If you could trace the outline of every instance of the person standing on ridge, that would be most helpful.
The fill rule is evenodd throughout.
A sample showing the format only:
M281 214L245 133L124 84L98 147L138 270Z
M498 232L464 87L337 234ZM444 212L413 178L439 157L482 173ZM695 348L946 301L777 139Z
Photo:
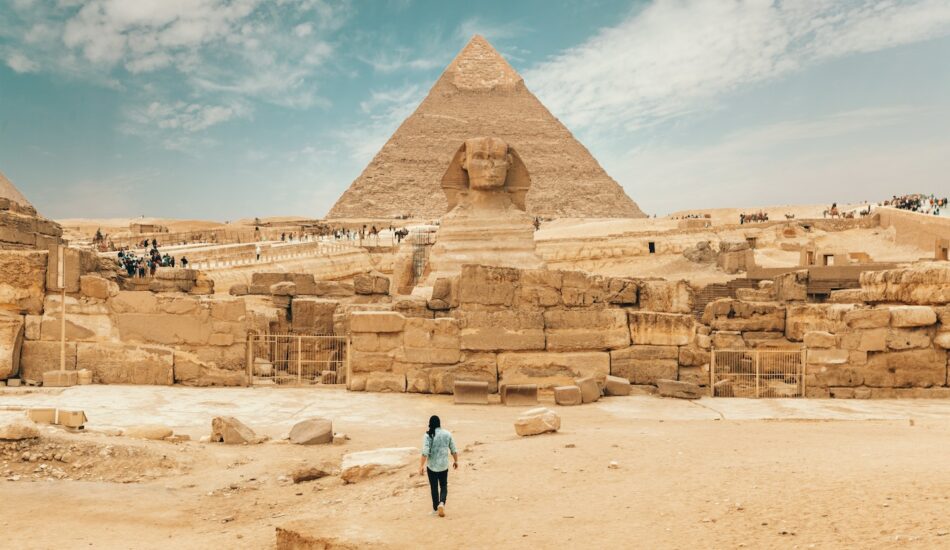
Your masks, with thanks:
M431 493L433 510L432 515L438 514L439 517L444 517L447 492L447 480L449 464L447 455L451 453L453 460L452 469L458 469L458 452L452 434L448 431L441 428L440 418L434 415L430 417L428 430L424 436L419 471L420 476L425 469L427 474Z

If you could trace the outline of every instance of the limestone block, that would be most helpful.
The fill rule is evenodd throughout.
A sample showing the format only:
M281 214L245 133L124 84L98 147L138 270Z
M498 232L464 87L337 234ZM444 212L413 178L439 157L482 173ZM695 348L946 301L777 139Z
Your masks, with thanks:
M883 328L889 326L891 317L889 308L862 308L853 310L847 312L844 317L844 321L847 326L854 329L866 329Z
M806 269L793 272L787 273L774 278L774 282L772 291L777 301L806 301L807 297L808 271Z
M456 309L453 314L458 320L460 331L460 345L463 350L478 351L498 351L543 350L545 346L544 319L542 312L538 310L513 309L496 311L486 310Z
M623 348L630 344L626 310L620 309L603 309L599 310L549 310L544 312L545 333L547 338L546 349L553 351L573 351Z
M690 313L693 307L694 295L693 290L686 281L661 281L641 281L639 287L639 305L642 310L649 311L672 313Z
M401 393L406 392L407 387L406 376L398 374L382 372L372 372L366 375L365 391L370 392L390 392Z
M173 363L173 352L159 347L112 343L77 343L77 369L86 369L92 371L96 382L106 384L170 385L174 382Z
M236 418L229 416L213 417L210 442L219 442L230 445L235 444L253 444L262 442L263 438L257 436L254 431Z
M772 289L742 288L738 288L736 291L736 299L742 302L767 302L775 300Z
M584 307L605 302L607 295L607 291L604 279L598 276L590 276L585 273L576 271L562 271L561 276L561 300L565 306L576 307Z
M0 310L4 310L14 313L27 313L36 315L42 313L47 280L47 251L0 250Z
M333 437L332 420L320 417L313 417L297 423L293 426L289 434L289 439L291 443L301 445L307 445L328 444L332 443Z
M863 304L865 301L865 294L863 290L859 288L857 289L844 289L832 291L829 296L828 301L832 303L842 303Z
M419 460L419 449L412 447L405 448L387 448L351 453L344 455L341 464L341 479L346 483L354 483L401 469Z
M24 321L21 315L0 315L0 381L16 376L19 372L24 330Z
M70 387L78 384L78 373L74 370L50 370L43 373L42 380L44 387Z
M211 318L218 321L239 322L244 322L246 318L247 312L246 304L244 299L236 299L217 297L209 302Z
M723 349L742 349L746 348L746 343L739 331L716 331L711 336L711 343L713 348L722 350Z
M845 331L847 326L844 319L848 313L856 309L856 305L850 304L789 304L786 308L786 337L790 340L799 342L803 340L805 332L814 331L826 331L834 334Z
M128 313L115 316L116 324L121 340L125 342L137 342L167 345L189 344L198 345L208 343L212 330L212 326L205 316L193 315L153 314L144 314ZM43 329L44 339L47 339L46 323Z
M25 315L24 318L25 322L24 331L24 336L25 340L30 340L34 341L41 340L42 315Z
M208 340L208 344L214 346L231 346L234 342L234 335L230 333L214 333L216 334L211 334Z
M461 357L461 349L417 348L404 347L398 355L398 360L406 363L429 364L454 364L458 362Z
M569 385L565 386L557 386L553 388L555 402L557 405L568 406L575 406L583 403L581 389L575 385Z
M821 387L825 388L835 386L853 387L863 384L865 371L864 367L858 367L845 364L831 365L825 364L823 365L809 365L807 369L806 386L812 388Z
M926 330L900 329L890 329L887 335L887 348L893 350L903 350L921 348L929 348L932 344L930 333Z
M628 379L615 376L607 376L605 380L604 391L605 395L612 396L626 396L631 394L631 385Z
M950 332L942 332L937 334L934 338L934 344L939 347L945 349L950 349Z
M677 374L679 350L676 346L655 346L635 345L625 349L610 352L610 375L620 377L628 380L634 384L656 384L657 379L666 378L676 379Z
M454 400L455 404L488 404L488 399L489 387L488 382L479 381L456 380L453 385Z
M859 280L868 302L895 302L909 304L933 305L950 303L950 262L934 262L901 269L862 272Z
M715 330L748 331L774 331L781 332L785 330L786 308L775 303L757 302L743 302L738 300L720 299L709 303L704 310L703 322Z
M332 300L313 298L295 298L291 306L292 328L296 333L329 335L334 333L334 316L338 309L339 302Z
M601 382L610 372L610 355L606 352L566 352L518 353L504 352L497 356L500 385L521 384L536 384L543 388L549 388L559 385L567 385L573 383L574 379L589 376Z
M315 281L312 286L312 289L307 289L301 285L301 281L295 281L298 286L298 295L304 294L309 295L310 294L323 297L345 297L355 295L355 289L352 283L333 281Z
M429 385L429 392L440 394L453 394L454 382L459 381L480 381L488 383L489 393L496 393L498 389L497 357L492 353L479 353L465 352L457 365L428 369Z
M119 288L117 284L98 275L84 275L80 277L80 291L82 295L91 298L105 300L118 294Z
M706 349L690 346L683 346L679 348L678 363L680 366L693 367L710 363L710 352Z
M183 385L197 387L206 387L213 386L228 387L247 386L247 376L244 370L232 370L217 367L202 360L197 354L176 350L174 354L174 381ZM263 369L261 366L256 366L256 373L261 374ZM271 364L266 364L272 369Z
M433 318L433 312L429 310L427 300L422 296L409 295L409 296L395 296L392 303L392 309L397 313L402 315L407 318Z
M359 295L388 294L389 288L389 279L381 275L369 273L363 273L355 276L353 281L355 293Z
M229 290L229 294L233 296L244 296L249 294L249 285L245 284L233 284Z
M453 350L457 352L460 348L460 333L458 321L452 318L429 319L411 318L406 320L404 336L407 356L411 349L424 348L444 350ZM458 361L457 356L454 361L432 361L435 362L446 362L453 363Z
M270 294L276 296L290 296L292 297L297 295L297 287L295 283L288 281L285 281L277 283L270 286L269 291Z
M537 435L549 432L556 432L560 429L561 423L560 417L552 410L542 407L527 411L523 414L515 421L514 425L517 435L522 436L528 436Z
M716 382L713 386L713 396L718 397L734 397L734 392L733 383L731 379L726 379Z
M839 347L850 350L869 351L885 351L887 348L887 338L889 332L887 328L873 328L875 329L858 330L840 335L839 340Z
M697 385L692 383L666 379L659 379L657 382L658 394L664 397L671 397L685 399L700 399L703 395L703 390Z
M154 294L150 292L140 291L121 291L109 301L110 306L113 312L118 314L125 313L140 313L145 314L158 313L158 297Z
M20 363L20 378L25 379L39 381L43 379L43 372L60 369L61 350L59 342L34 341L27 340L23 342ZM77 346L76 342L66 342L66 370L76 370Z
M933 325L937 322L937 316L933 308L924 306L895 306L890 308L890 312L891 326L900 328L921 327Z
M510 384L500 386L500 396L502 404L509 406L525 406L536 405L538 402L538 388L537 384Z
M635 345L687 345L694 334L694 319L689 315L685 315L636 311L630 311L628 315L630 327L631 342Z
M703 350L710 350L712 346L712 339L710 335L698 334L696 336L695 345Z
M707 386L710 380L709 369L709 364L692 367L680 367L678 371L678 381L694 384L701 387Z
M807 353L807 363L810 365L843 365L848 364L850 356L849 350L843 349L809 349Z
M352 349L356 351L371 352L389 352L403 345L402 333L352 333L351 340Z
M285 310L291 307L293 299L294 298L290 296L274 295L270 297L273 307Z
M807 348L831 348L837 346L837 339L834 335L825 331L809 331L804 334L804 343Z
M602 395L601 387L595 379L591 377L584 377L575 380L575 384L580 388L582 396L582 403L589 403L598 401Z
M352 350L351 367L352 371L357 373L382 372L387 372L393 369L394 358L392 354L387 352L364 352Z
M639 286L634 279L610 278L605 281L607 291L606 302L612 304L627 306L632 306L638 304L638 298Z
M429 309L438 310L447 310L458 305L458 297L456 291L457 283L458 278L438 278L433 285L432 294L428 304ZM453 287L453 281L457 282Z
M862 368L865 372L863 381L865 385L872 387L921 387L942 386L946 384L947 366L947 355L946 351L929 348L873 354L868 357L867 366Z
M562 304L561 293L563 275L562 271L542 270L522 270L520 292L518 296L518 303L523 307L551 307Z
M0 416L0 441L14 441L39 438L40 434L38 427L33 421L20 414L4 414Z
M405 324L406 318L401 314L393 312L373 311L358 311L352 313L350 317L350 331L354 333L361 332L373 332L377 333L384 332L398 332L403 331Z

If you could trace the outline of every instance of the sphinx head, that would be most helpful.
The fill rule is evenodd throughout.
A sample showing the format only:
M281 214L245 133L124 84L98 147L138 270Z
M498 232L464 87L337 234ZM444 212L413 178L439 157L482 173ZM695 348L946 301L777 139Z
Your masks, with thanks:
M507 142L498 138L486 137L466 139L461 166L463 170L467 171L470 187L475 190L485 190L504 188L511 159Z

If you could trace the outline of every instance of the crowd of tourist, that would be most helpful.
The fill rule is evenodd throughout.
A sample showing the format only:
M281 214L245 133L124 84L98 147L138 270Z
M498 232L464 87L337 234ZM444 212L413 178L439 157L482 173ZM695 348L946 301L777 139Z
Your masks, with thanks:
M939 198L932 194L928 195L922 194L907 194L909 195L895 196L891 199L883 201L882 206L886 206L926 214L939 215L947 209L948 201L948 197Z
M117 254L117 261L120 267L125 270L128 276L143 278L147 276L154 276L159 267L169 267L173 268L179 265L183 268L187 268L188 260L184 256L179 260L167 253L163 254L159 251L157 240L152 238L151 243L146 239L141 243L146 250L145 255L139 256L132 250L120 250Z

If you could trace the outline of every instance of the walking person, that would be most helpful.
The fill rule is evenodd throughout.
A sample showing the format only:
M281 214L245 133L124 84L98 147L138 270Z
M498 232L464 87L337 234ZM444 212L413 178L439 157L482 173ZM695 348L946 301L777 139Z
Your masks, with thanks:
M448 431L441 428L440 418L434 415L429 418L429 427L424 437L419 470L420 476L424 469L428 476L432 500L433 515L437 514L441 517L445 517L445 507L447 492L447 481L449 464L448 457L450 452L453 458L452 469L458 469L458 452L452 434Z

